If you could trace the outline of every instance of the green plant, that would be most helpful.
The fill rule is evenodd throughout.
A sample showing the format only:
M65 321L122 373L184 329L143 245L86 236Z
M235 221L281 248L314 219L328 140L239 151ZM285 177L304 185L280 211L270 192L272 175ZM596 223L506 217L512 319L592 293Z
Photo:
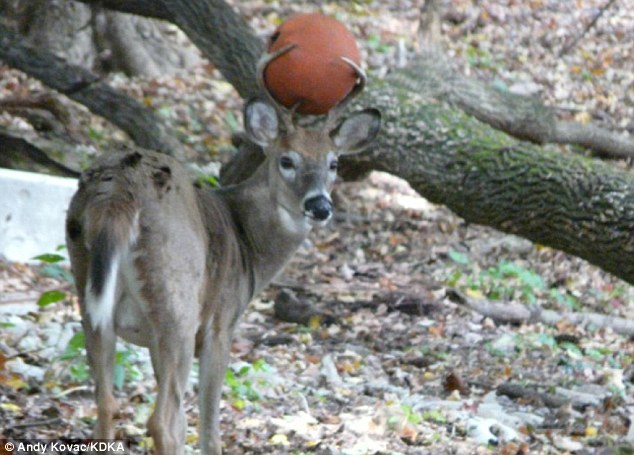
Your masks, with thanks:
M225 382L229 389L229 395L231 398L233 406L238 409L244 409L248 403L258 401L261 397L257 387L265 387L268 383L264 376L268 373L272 373L272 368L268 365L264 359L260 359L252 364L244 363L232 365L227 370L225 376Z
M58 360L68 362L68 371L71 378L77 382L83 382L89 379L89 368L86 362L85 349L85 335L83 331L79 331L70 339L64 351L58 358ZM121 390L125 384L126 380L138 380L142 375L134 363L137 358L137 354L135 350L124 344L123 349L117 349L115 355L114 378L114 384L117 389Z
M484 69L497 70L499 66L498 62L497 62L489 51L475 46L469 46L466 50L465 55L466 61L472 66Z
M201 185L206 185L215 188L220 186L219 182L217 178L211 175L206 175L202 174L197 177L196 181Z
M430 411L425 411L422 415L422 419L426 421L438 424L443 424L447 423L447 418L444 416L440 410L428 410Z
M40 273L45 276L69 282L73 282L73 277L66 269L62 267L60 263L67 259L58 253L47 253L31 258L46 264L41 268ZM51 290L43 293L38 300L37 305L42 308L65 299L66 297L66 293L59 290ZM56 249L57 252L61 251L65 249L65 245L59 245Z
M70 376L74 381L83 382L89 378L89 372L85 357L85 336L83 331L79 331L70 339L63 353L59 356L57 360L69 362L68 371Z
M369 48L379 53L386 53L390 51L391 46L390 46L382 41L380 36L376 34L371 34L367 39L367 43Z

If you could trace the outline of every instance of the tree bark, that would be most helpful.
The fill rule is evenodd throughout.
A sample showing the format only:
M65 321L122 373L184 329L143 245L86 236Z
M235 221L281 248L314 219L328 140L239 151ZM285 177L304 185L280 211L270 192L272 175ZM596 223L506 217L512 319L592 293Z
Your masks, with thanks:
M401 78L401 82L414 93L420 89L457 106L462 110L484 122L517 138L539 144L566 144L577 145L591 150L599 155L614 158L634 158L634 138L624 134L617 134L591 124L586 125L576 122L567 122L558 120L554 112L538 99L504 91L474 79L467 78L454 70L441 53L434 51L422 53L412 64L409 73L413 70L422 72L425 77L411 78Z
M371 163L378 169L403 177L420 194L433 202L445 205L467 221L490 226L581 257L634 284L634 175L603 162L518 141L480 121L435 95L434 87L412 91L408 88L413 81L426 79L427 75L421 67L411 67L381 81L372 81L361 102L381 109L385 120L385 127L376 147L369 152L352 158L352 162Z

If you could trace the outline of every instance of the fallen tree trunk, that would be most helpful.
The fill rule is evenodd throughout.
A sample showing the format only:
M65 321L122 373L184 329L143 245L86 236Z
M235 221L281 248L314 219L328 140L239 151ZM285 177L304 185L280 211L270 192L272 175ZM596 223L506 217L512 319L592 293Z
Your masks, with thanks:
M425 79L424 68L413 66L381 81L375 81L360 102L380 108L385 118L385 132L380 135L378 147L352 160L396 175L408 181L415 190L431 201L445 205L467 221L490 226L567 252L585 259L634 284L634 178L632 174L603 162L518 141L480 121L435 95L433 89L413 91L408 88L409 81Z
M634 284L634 181L631 174L601 162L516 140L474 117L464 106L451 100L436 82L439 72L431 73L436 58L422 55L408 67L394 71L387 79L371 81L359 104L382 109L385 122L377 146L367 152L343 160L350 167L381 170L403 177L423 196L433 202L445 205L470 222L486 225L577 255ZM160 0L147 15L169 15L215 64L242 96L253 95L255 85L253 68L262 45L247 25L222 0L203 0L188 2L180 0ZM134 1L128 4L139 13L148 2ZM120 7L123 2L99 0L105 6Z

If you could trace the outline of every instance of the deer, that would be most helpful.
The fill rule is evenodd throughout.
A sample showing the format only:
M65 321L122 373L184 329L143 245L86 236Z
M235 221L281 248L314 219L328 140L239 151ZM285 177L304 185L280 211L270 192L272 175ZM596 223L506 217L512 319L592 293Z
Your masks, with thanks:
M273 53L264 53L255 70L261 94L245 103L243 114L245 133L249 140L261 147L266 159L248 179L225 187L213 188L195 183L182 164L172 156L130 146L101 156L83 173L67 214L66 229L67 244L76 286L89 366L94 381L97 410L94 438L113 439L117 403L113 390L113 368L117 336L148 349L157 385L156 406L146 426L158 455L183 455L187 425L184 404L187 381L194 358L199 358L199 442L202 455L222 455L219 408L234 330L248 303L276 277L312 230L325 225L334 214L330 193L335 181L339 156L360 152L373 142L380 129L381 112L370 107L343 117L344 109L366 84L366 76L359 66L343 57L358 79L353 89L317 123L298 122L294 110L280 105L266 87L263 74L268 63L293 47L289 45Z

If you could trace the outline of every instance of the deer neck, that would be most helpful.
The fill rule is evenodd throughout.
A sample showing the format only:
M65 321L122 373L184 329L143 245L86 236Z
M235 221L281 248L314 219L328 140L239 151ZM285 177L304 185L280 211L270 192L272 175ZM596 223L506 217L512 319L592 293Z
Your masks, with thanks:
M287 263L301 244L307 237L310 231L310 227L302 215L293 214L272 200L267 161L264 162L250 178L240 184L217 191L231 212L245 257L253 273L255 294L268 285Z

